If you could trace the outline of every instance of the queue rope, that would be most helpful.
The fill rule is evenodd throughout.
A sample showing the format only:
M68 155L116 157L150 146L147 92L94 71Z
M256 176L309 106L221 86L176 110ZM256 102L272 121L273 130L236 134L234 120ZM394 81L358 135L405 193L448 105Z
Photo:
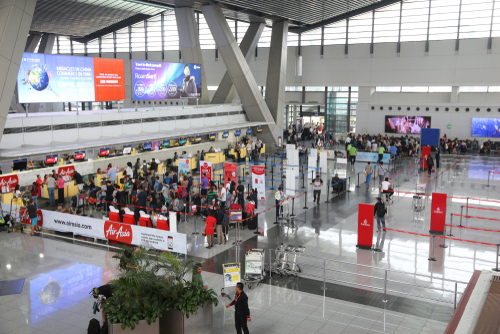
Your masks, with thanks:
M446 239L465 242L474 243L492 246L497 246L497 244L475 241L464 239L455 238L446 236L436 235L429 235L420 233L404 231L395 229L389 228L386 227L386 230L402 233L432 238L434 236L438 238Z

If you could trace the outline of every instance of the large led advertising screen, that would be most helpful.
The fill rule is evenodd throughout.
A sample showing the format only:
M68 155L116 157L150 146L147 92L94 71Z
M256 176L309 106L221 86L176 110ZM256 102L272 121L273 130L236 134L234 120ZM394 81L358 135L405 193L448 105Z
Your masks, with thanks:
M110 59L31 53L24 53L19 70L17 79L19 103L63 102L74 101L90 102L95 101L116 101L125 99L125 88L124 61L119 59Z
M476 137L500 137L500 118L472 118L471 136Z
M411 134L420 134L422 128L431 128L431 117L427 116L389 116L385 115L385 133Z
M154 100L169 99L192 98L201 98L201 66L198 64L176 63L163 62L143 61L136 60L132 62L132 91L134 100Z

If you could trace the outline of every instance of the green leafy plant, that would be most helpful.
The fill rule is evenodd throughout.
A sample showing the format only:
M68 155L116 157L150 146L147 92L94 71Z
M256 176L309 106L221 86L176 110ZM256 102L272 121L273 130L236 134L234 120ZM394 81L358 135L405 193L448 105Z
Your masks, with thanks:
M112 324L121 323L122 330L129 327L133 330L140 320L146 320L150 325L167 310L177 310L187 317L197 313L198 308L212 302L216 307L218 303L217 295L212 289L206 290L185 280L186 274L193 270L193 261L182 261L176 256L171 253L159 253L141 248L135 251L125 246L122 251L116 254L114 258L120 261L121 276L110 283L113 289L113 296L106 301L103 306L107 318ZM127 269L126 263L130 264Z

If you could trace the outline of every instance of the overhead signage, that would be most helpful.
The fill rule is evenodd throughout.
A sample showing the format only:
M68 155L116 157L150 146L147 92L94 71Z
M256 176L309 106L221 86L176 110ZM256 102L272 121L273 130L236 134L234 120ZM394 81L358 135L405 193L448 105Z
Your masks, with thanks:
M85 151L78 151L80 152L75 152L74 159L76 161L84 160L86 156Z
M157 62L142 60L135 60L131 62L132 70L132 90L134 100L158 100L169 99L192 98L201 98L202 85L201 76L201 64Z
M109 59L33 53L23 53L17 79L19 103L63 102L72 101L116 101L125 99L125 80L124 59Z

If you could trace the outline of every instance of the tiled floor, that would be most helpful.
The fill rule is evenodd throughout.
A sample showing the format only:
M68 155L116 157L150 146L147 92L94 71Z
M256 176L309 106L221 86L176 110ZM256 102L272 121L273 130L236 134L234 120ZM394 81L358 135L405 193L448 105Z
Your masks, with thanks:
M193 220L180 224L179 231L188 233L189 256L204 259L204 279L218 292L222 287L222 263L244 261L244 251L250 248L274 249L280 243L305 245L306 249L299 261L304 275L300 278L274 278L248 292L253 322L249 324L252 333L443 333L453 310L453 292L427 289L429 287L453 291L454 283L443 279L467 282L475 269L491 269L495 264L496 247L454 240L446 240L447 248L438 247L443 241L437 239L434 251L437 261L429 263L430 237L390 231L386 234L374 234L373 243L379 246L381 252L357 249L357 207L359 203L373 203L379 192L373 181L369 190L364 183L364 175L360 175L360 188L356 188L357 176L351 180L349 193L327 199L325 186L319 207L312 202L309 185L305 211L305 196L298 197L293 206L298 228L292 230L274 225L275 210L267 211L259 221L260 236L248 230L242 230L243 245L237 248L227 245L206 249L204 237L190 235L195 229ZM92 313L93 300L88 294L91 288L109 281L116 272L112 253L105 250L61 241L24 235L0 233L0 280L26 279L22 294L0 297L0 333L85 333L90 319L101 317ZM487 188L488 170L500 170L500 159L473 156L428 184L427 193L436 191L459 197L448 200L448 213L458 213L468 198L499 199L496 188L500 185L498 175L492 177ZM414 168L407 169L414 161L405 160L402 168L393 170L391 174L403 171L395 177L400 193L394 194L394 204L390 207L386 225L391 228L428 235L430 211L430 200L426 204L426 210L418 217L411 212L412 195L402 192L414 192L416 182L428 183L428 174L413 175ZM221 297L221 306L214 308L214 328L216 333L234 333L233 314L222 307L228 300ZM498 243L496 233L454 228L452 233L458 239ZM359 162L354 167L336 166L330 161L328 174L322 177L325 182L336 173L354 175L365 167ZM497 222L464 217L462 224L470 227L496 229ZM474 200L469 200L469 205L499 209L500 203ZM387 268L389 280L386 310L384 322L383 279ZM469 215L493 218L498 217L497 212L469 209ZM274 204L274 189L268 189L266 204L259 204L259 212ZM439 174L457 161L454 157L443 156ZM302 181L297 180L297 195L302 190ZM327 291L322 290L324 271ZM465 284L458 284L458 292L463 291ZM453 224L459 224L458 217L454 217ZM202 220L196 222L199 232ZM232 230L229 241L235 238Z

